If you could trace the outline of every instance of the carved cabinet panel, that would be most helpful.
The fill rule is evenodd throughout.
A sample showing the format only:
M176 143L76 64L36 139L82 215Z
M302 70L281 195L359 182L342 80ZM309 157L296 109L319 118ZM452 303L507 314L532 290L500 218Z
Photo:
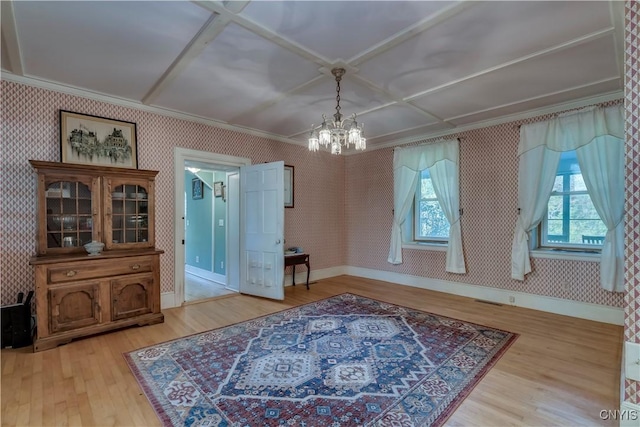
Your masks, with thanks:
M51 332L61 332L86 327L100 323L100 300L99 283L92 283L53 287L49 291L50 328Z
M119 320L138 316L153 312L154 291L152 275L137 275L137 276L115 279L111 281L111 296L112 300L111 312L112 320Z

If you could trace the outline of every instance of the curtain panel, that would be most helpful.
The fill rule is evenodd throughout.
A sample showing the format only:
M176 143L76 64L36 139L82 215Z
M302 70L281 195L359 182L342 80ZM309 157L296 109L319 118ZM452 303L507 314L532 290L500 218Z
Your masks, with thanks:
M394 213L388 262L394 264L402 264L402 226L412 205L421 170L429 169L438 201L450 224L450 232L446 257L446 271L457 273L466 273L463 253L459 212L459 142L458 139L405 148L395 148L394 153Z
M623 230L624 200L624 113L622 104L605 108L591 108L565 114L552 120L521 126L518 151L519 161L518 197L520 212L515 228L512 249L512 278L522 280L531 270L529 255L528 235L542 220L550 197L561 152L575 150L588 193L598 214L608 229L603 245L600 264L601 268L600 280L602 288L612 291L620 292L624 290L623 275L623 253L624 249Z

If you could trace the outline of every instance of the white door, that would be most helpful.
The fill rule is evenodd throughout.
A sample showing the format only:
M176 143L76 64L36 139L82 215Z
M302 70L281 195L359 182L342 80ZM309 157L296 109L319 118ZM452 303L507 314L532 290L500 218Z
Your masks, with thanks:
M247 294L282 300L284 299L284 183L283 179L284 165L283 161L240 167L240 292Z
M239 190L240 176L239 172L227 173L227 192L226 196L227 202L227 279L227 287L235 291L239 291L240 253L240 192Z

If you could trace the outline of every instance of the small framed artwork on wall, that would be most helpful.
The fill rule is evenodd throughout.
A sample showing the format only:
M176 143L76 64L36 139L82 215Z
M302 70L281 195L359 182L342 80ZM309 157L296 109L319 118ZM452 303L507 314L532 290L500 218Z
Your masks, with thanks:
M214 189L213 187L215 197L223 197L223 181L217 181L219 182L214 182Z
M294 208L294 167L289 165L284 165L284 208Z
M137 169L137 136L135 123L61 110L59 114L60 122L60 147L62 163L86 164Z
M203 181L202 181L198 178L193 178L192 181L192 199L202 199L203 197Z

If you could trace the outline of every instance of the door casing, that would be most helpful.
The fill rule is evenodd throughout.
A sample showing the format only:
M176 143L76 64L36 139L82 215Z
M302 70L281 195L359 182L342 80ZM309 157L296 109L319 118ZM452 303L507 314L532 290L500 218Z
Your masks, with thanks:
M231 156L209 152L189 149L179 147L175 147L174 152L174 175L175 179L174 198L174 303L175 307L184 304L185 298L184 280L185 248L183 241L185 237L184 232L185 228L184 219L184 191L185 187L184 178L185 161L189 161L210 164L233 166L239 168L242 166L251 165L251 159L242 157ZM229 242L231 238L239 239L239 236L231 236L227 235L227 253L230 253ZM238 265L233 266L227 263L227 274L233 269L239 269ZM238 243L235 247L239 247Z

